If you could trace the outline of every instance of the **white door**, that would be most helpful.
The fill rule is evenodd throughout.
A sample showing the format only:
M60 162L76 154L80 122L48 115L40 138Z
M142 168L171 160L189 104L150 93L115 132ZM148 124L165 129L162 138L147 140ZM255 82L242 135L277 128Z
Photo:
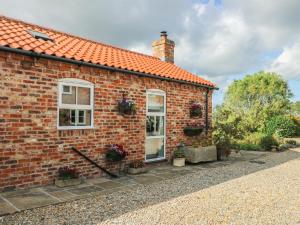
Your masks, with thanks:
M145 153L145 161L154 161L158 160L165 159L165 149L166 137L165 135L166 131L165 126L166 128L166 96L164 91L158 90L147 90L147 102L146 107L147 105L146 118L146 130Z

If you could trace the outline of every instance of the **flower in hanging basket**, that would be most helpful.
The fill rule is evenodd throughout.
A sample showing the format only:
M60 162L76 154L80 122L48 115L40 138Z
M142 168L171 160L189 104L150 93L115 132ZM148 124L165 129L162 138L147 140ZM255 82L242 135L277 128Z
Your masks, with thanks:
M196 136L197 136L201 134L203 130L204 126L200 124L192 124L188 125L188 126L184 128L184 134L187 136L191 136L189 137Z
M134 115L136 112L136 105L134 101L133 100L129 100L125 98L122 98L124 99L118 101L118 110L120 114Z
M128 157L128 152L124 150L123 146L118 144L112 144L109 148L107 152L106 153L106 159L109 161L113 162L117 162L123 160L127 155Z
M190 107L190 117L202 117L202 108L200 104L200 103L193 102Z

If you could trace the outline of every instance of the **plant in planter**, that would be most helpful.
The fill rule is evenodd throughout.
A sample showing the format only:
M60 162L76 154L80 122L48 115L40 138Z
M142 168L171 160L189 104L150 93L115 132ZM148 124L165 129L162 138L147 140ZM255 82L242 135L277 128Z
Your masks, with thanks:
M185 166L185 161L184 148L180 146L178 146L177 149L174 150L173 155L173 165L179 167Z
M203 130L204 126L200 124L192 124L188 125L188 126L184 128L184 133L185 135L190 137L195 136L197 136L201 134Z
M122 160L127 156L128 156L128 152L124 150L123 146L118 144L112 144L109 148L107 152L106 153L106 159L111 162L118 162Z
M118 103L118 110L120 114L125 115L132 115L136 114L136 105L134 101L133 100L129 100L123 96L122 100L119 100Z
M79 175L75 168L74 169L67 167L61 167L60 169L59 167L58 174L59 174L57 179L55 179L55 185L59 187L65 187L69 186L78 185L82 182L81 181L79 178Z
M139 174L147 172L147 167L146 169L145 164L143 160L136 160L132 162L129 165L128 173L131 174Z
M190 107L190 117L194 118L195 117L202 117L202 108L200 104L201 103L192 102L191 106Z

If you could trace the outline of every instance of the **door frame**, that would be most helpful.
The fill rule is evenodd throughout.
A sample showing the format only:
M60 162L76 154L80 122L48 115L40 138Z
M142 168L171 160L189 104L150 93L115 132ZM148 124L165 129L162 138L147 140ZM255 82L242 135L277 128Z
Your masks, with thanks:
M146 156L146 151L147 129L147 125L145 127L145 147L144 145L145 153L145 162L152 162L164 160L166 159L166 124L167 126L166 121L167 110L166 103L166 92L162 90L158 89L147 89L146 94L146 120L145 122L147 123L147 116L163 116L164 118L164 135L162 136L154 136L150 137L150 139L157 138L164 138L164 156L162 157L157 158L153 159L147 159ZM164 97L164 112L162 113L152 112L148 112L148 95L151 94L162 96Z

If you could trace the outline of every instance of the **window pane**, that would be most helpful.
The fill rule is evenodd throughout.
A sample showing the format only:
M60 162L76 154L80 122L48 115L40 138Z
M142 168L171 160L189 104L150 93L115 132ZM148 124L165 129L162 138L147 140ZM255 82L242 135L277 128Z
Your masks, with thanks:
M85 126L91 126L91 110L85 110Z
M63 92L66 93L71 93L71 87L69 86L63 85Z
M60 109L59 112L59 126L72 126L75 124L71 124L71 120L70 109Z
M164 138L151 138L146 140L146 160L153 159L164 157Z
M85 119L84 115L85 117L85 111L83 110L79 110L78 113L78 123L83 124L84 124Z
M72 90L72 94L63 94L62 92L62 103L65 104L76 104L76 87L71 86Z
M148 112L164 112L164 96L162 96L158 95L150 94L148 96Z
M78 100L77 104L82 105L90 105L90 88L88 88L78 87Z
M78 110L78 122L77 126L90 126L91 124L91 110Z
M70 110L71 112L71 124L75 124L76 122L76 110Z
M147 125L146 123L147 131L147 136L163 136L164 134L164 117L162 116L147 116Z
M90 126L91 124L91 110L76 110L64 109L60 109L59 112L59 126Z

